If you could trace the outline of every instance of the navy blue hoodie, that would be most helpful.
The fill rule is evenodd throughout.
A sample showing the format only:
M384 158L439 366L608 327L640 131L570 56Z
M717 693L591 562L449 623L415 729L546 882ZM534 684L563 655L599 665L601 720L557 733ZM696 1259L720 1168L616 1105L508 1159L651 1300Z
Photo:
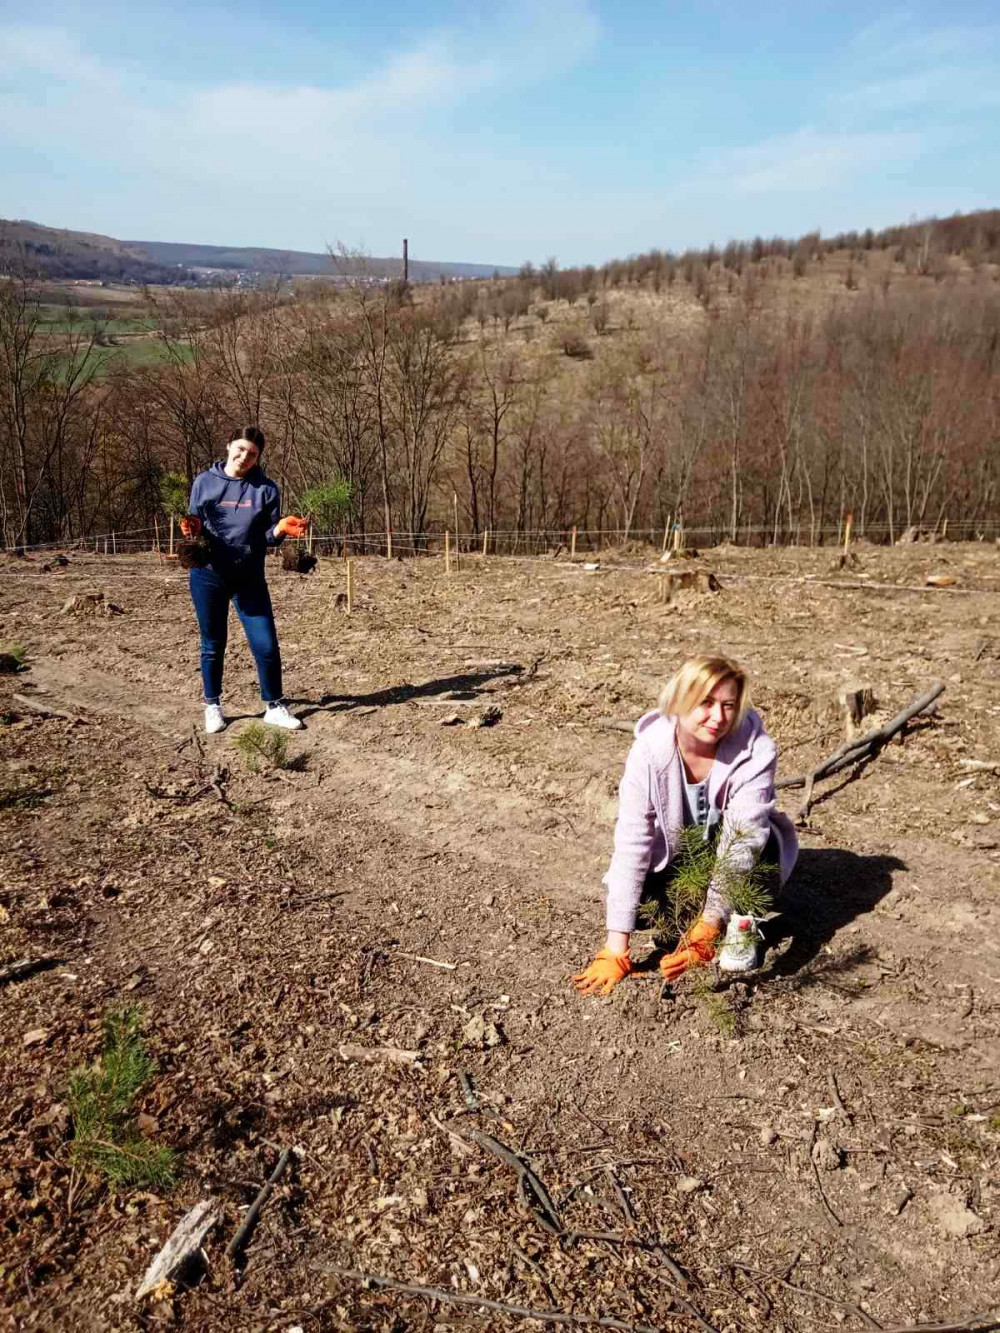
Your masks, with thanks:
M211 565L217 572L226 576L244 578L263 578L266 548L280 545L284 537L275 535L274 528L280 517L280 491L257 464L243 478L231 478L225 472L223 463L217 462L196 477L191 492L189 512L200 518L212 552Z

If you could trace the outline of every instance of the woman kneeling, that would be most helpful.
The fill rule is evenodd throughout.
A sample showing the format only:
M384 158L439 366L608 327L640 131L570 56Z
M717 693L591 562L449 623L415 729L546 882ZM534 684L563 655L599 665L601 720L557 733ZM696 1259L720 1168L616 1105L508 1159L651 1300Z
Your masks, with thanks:
M621 783L612 862L604 880L607 890L607 944L573 981L580 992L606 994L634 970L629 943L642 902L670 896L670 883L685 849L702 840L716 852L703 907L694 925L682 934L678 946L659 961L663 979L673 981L687 969L712 962L720 936L726 932L718 965L728 971L748 971L756 965L756 923L732 901L732 885L758 865L774 864L778 887L786 882L796 863L798 844L792 821L776 810L774 786L776 748L757 713L748 707L748 676L739 666L720 656L699 656L688 660L662 690L658 709L639 719Z

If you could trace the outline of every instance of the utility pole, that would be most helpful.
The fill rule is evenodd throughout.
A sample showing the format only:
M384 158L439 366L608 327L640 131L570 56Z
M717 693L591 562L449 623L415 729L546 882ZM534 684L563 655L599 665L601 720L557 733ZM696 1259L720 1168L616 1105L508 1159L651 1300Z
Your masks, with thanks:
M403 238L403 281L408 282L408 238Z

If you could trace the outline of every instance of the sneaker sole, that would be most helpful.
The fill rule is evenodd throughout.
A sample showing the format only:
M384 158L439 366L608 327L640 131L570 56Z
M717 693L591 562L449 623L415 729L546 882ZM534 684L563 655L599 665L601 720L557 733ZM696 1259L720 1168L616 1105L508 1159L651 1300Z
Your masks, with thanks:
M759 966L758 958L754 957L745 962L741 961L731 961L727 962L720 958L718 964L720 971L728 973L746 973L758 970Z

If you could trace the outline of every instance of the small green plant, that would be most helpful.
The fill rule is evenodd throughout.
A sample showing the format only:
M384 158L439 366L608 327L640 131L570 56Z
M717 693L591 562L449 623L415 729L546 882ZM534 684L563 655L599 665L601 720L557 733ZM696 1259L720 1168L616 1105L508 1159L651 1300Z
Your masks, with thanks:
M167 472L160 478L159 491L162 506L167 515L176 518L183 518L188 513L188 499L189 489L187 480L183 474Z
M141 1135L132 1117L132 1106L137 1095L155 1072L155 1064L147 1052L141 1035L142 1011L139 1006L128 1006L107 1013L104 1023L104 1046L100 1060L94 1067L74 1069L70 1076L68 1104L74 1125L70 1148L73 1167L84 1175L102 1177L112 1188L133 1186L164 1187L174 1183L176 1157L170 1148L155 1144Z
M302 492L298 501L298 509L305 516L311 518L323 528L329 528L351 512L353 496L352 486L349 480L340 476L335 476L327 482L314 485Z
M647 927L668 940L676 941L693 926L703 906L709 885L713 884L729 902L736 914L761 917L771 909L772 899L769 886L777 867L756 861L748 870L735 864L735 854L748 838L747 831L737 828L721 836L726 838L724 849L716 842L704 839L704 830L698 826L689 826L674 834L671 840L677 848L672 864L675 869L660 898L643 904L640 909L640 918Z
M8 809L22 811L36 809L47 798L54 794L50 783L44 778L37 781L5 786L0 786L0 810Z
M991 1132L1000 1132L1000 1112L991 1116L988 1122L988 1127Z
M3 645L0 649L0 673L13 674L21 670L24 666L27 655L26 649L20 644L13 643Z
M288 763L288 737L280 731L270 730L262 724L255 722L246 727L236 739L235 744L244 760L249 771L254 773L285 768Z

